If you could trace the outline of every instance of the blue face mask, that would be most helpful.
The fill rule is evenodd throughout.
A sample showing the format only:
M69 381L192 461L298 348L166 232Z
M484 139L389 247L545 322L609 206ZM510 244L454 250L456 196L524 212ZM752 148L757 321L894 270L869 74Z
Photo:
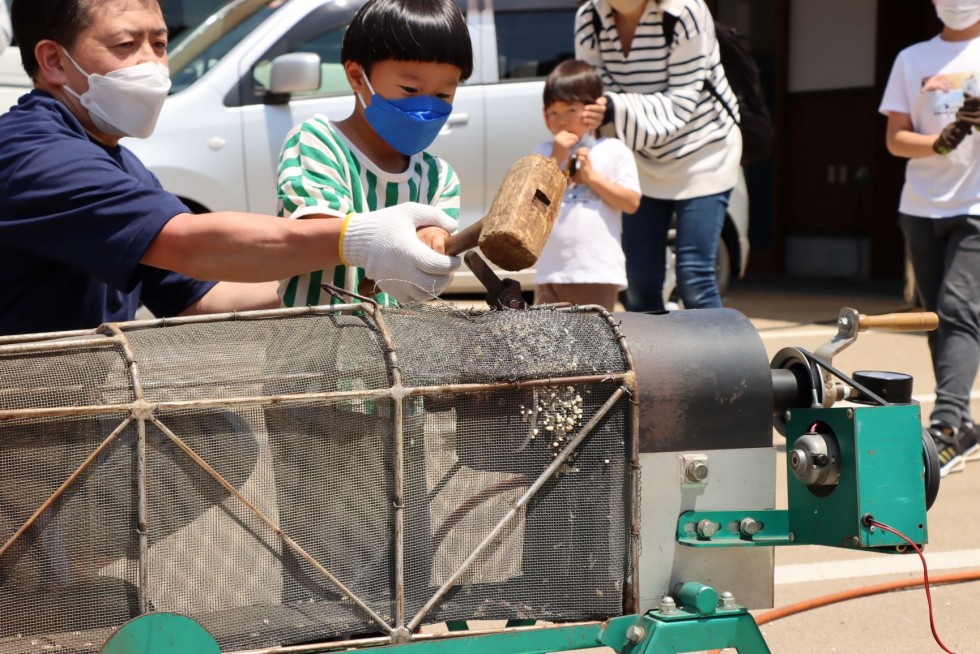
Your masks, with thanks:
M411 156L424 150L434 141L452 111L452 104L432 96L416 96L392 100L387 100L376 94L366 75L365 80L371 93L371 103L368 107L358 93L358 98L365 109L366 120L379 136L395 150L405 155Z

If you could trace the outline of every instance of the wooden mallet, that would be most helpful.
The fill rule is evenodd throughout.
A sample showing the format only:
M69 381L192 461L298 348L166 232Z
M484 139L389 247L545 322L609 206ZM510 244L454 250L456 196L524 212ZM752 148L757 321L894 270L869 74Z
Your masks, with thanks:
M556 219L567 185L567 178L555 162L541 155L534 154L523 157L513 165L506 175L493 200L488 215L449 238L447 245L447 254L456 255L478 246L486 258L504 270L517 271L533 266L539 257Z

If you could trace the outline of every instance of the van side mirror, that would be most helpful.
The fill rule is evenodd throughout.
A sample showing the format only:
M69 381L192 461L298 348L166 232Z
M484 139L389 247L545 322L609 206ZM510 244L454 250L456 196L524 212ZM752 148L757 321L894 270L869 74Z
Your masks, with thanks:
M321 63L320 56L314 53L297 52L280 55L272 61L269 77L269 83L266 99L266 104L282 104L288 102L292 93L318 90L321 83Z

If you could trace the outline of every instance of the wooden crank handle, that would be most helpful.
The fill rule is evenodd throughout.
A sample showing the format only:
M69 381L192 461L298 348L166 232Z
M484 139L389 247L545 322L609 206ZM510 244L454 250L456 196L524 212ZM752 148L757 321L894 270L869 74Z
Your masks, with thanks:
M898 332L907 331L933 331L939 327L939 316L933 312L917 312L915 313L896 313L871 316L859 313L858 326L858 331L864 331L870 329Z
M477 247L485 218L481 218L480 220L453 235L450 236L446 243L446 254L452 256L456 256L464 252Z

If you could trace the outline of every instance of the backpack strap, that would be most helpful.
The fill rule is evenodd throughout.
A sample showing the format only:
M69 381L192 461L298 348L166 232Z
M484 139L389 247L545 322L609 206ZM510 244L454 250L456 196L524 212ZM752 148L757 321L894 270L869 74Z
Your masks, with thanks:
M676 26L680 19L675 15L667 12L663 12L662 24L663 32L667 47L670 48L673 44L675 40L675 34Z
M663 32L667 47L671 47L674 43L676 26L680 19L675 15L664 11L662 21ZM704 87L716 100L720 102L726 111L737 125L738 121L730 105L724 100L710 80L706 77L704 83Z
M709 79L705 78L704 87L718 102L720 102L726 111L730 116L737 126L739 122L732 109L719 93L716 88Z
M601 20L594 1L590 3L591 20L593 29L596 48L598 50L600 46L600 34L602 27Z

